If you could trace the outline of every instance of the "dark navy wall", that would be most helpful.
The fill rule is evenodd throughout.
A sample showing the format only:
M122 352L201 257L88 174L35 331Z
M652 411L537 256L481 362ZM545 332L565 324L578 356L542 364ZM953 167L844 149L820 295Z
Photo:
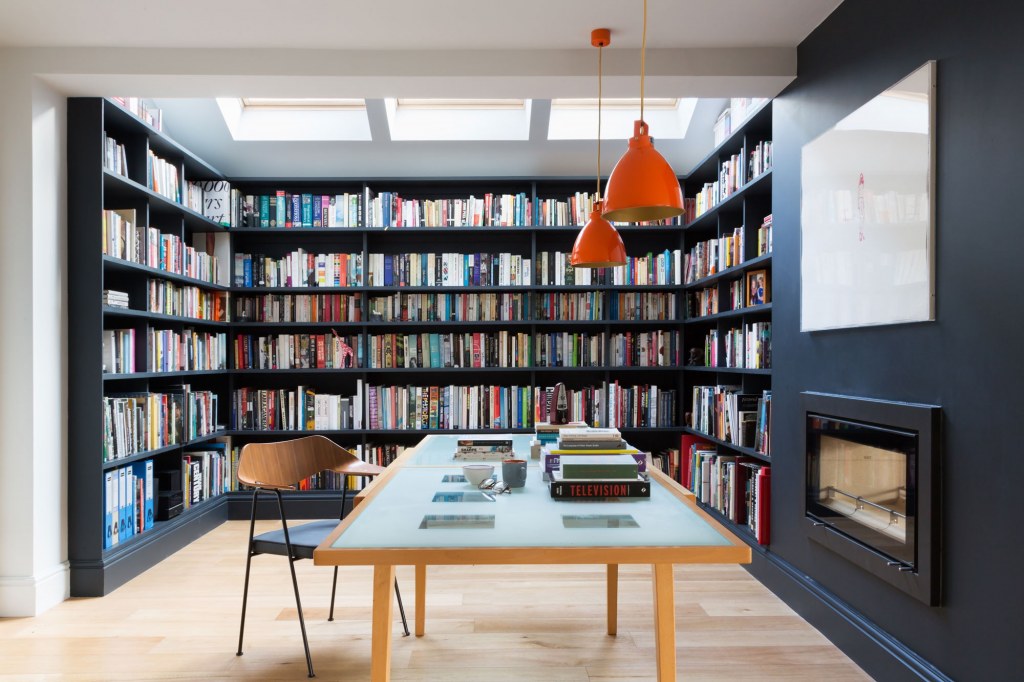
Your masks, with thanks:
M755 564L754 571L879 679L906 679L943 674L959 680L1006 680L1024 677L1024 340L1024 2L901 0L886 2L847 0L798 49L798 79L774 102L774 223L773 458L772 559ZM853 110L931 59L937 60L936 322L811 333L799 332L800 148ZM929 608L807 539L803 525L803 458L799 451L802 422L798 395L807 390L934 404L943 406L942 469L942 606ZM899 645L934 666L901 667ZM850 614L867 620L853 624Z

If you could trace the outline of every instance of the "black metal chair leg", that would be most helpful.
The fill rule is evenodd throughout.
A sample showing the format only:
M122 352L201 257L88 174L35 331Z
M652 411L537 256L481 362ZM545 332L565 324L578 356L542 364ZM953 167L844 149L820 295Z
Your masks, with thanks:
M409 630L404 607L401 596L397 579L395 579L394 585L404 631L403 636L407 637L411 635Z
M284 534L286 548L288 555L289 563L295 596L298 614L308 668L308 677L312 678L315 677L309 648L307 635L306 631L294 563L296 559L291 546L283 505L283 499L280 490L275 490L277 497Z
M251 514L249 538L247 548L247 558L244 584L238 647L236 654L238 656L243 655L242 647L243 643L244 627L246 612L251 563L253 555L253 545L255 518L257 502L258 490L253 490L253 496Z
M334 568L329 615L328 621L334 621L334 614L336 590L339 566L335 566Z

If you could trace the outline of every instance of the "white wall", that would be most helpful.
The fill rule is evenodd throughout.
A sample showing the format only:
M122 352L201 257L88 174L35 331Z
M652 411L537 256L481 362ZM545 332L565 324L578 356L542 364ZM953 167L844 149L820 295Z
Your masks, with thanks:
M65 365L62 347L67 314L63 307L64 274L64 99L49 87L38 84L20 67L19 60L0 50L0 197L0 365L0 616L36 614L66 598L68 581L66 568Z

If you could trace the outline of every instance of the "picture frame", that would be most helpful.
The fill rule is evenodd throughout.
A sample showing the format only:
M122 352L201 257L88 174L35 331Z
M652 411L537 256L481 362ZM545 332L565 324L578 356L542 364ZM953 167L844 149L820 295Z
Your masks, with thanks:
M746 275L746 307L762 305L770 302L770 282L767 269L749 271Z
M935 284L936 62L931 60L863 104L801 149L801 262L800 279L801 331L809 332L834 329L933 321L935 317Z

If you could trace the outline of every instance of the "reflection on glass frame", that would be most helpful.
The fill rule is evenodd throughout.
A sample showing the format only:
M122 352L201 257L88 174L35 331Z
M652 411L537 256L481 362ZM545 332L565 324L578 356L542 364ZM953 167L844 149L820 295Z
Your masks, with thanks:
M495 517L491 515L425 515L419 525L419 529L493 529L495 525Z
M592 514L588 515L562 515L563 528L636 528L640 526L631 515L605 515Z
M802 148L801 169L801 331L807 331L934 320L935 100L936 62L930 61L896 84L882 92Z

